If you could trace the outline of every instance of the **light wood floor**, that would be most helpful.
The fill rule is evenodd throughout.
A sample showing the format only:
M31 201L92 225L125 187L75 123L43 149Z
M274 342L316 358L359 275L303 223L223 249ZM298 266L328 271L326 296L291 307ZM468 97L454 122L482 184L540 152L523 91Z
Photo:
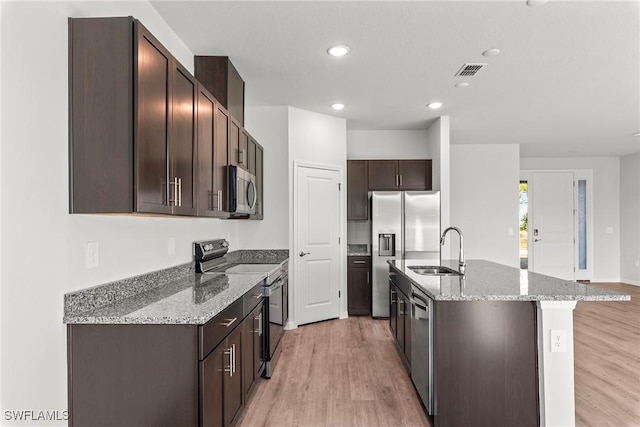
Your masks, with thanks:
M353 317L343 320L334 320L300 327L285 334L283 353L273 376L270 380L261 379L248 403L248 408L237 423L237 427L272 426L284 427L289 426L313 427L328 426L365 426L370 427L430 426L413 387L394 346L387 320L376 320L366 317ZM629 302L579 302L574 313L576 427L640 427L640 287L619 284L592 284L630 294L633 299Z
M237 425L242 427L269 426L285 427L292 426L316 427L323 426L354 426L373 427L430 426L418 399L417 394L394 346L387 320L374 320L369 317L351 317L347 319L323 322L300 327L285 334L283 352L271 380L261 379L248 404L248 408Z
M593 285L622 292L631 295L631 302L578 302L574 315L575 390L576 406L576 426L610 427L640 427L640 287L620 284L594 284Z

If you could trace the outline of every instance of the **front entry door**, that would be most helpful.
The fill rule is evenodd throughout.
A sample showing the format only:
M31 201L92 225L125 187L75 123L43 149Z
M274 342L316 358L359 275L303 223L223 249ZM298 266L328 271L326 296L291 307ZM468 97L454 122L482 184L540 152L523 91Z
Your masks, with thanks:
M294 256L296 260L296 318L299 325L339 317L339 301L340 259L339 241L340 235L340 212L339 171L301 166L297 166L297 179L295 227L297 252Z
M569 280L574 280L574 177L572 172L534 172L532 176L531 191L532 222L529 228L530 243L533 255L530 271Z

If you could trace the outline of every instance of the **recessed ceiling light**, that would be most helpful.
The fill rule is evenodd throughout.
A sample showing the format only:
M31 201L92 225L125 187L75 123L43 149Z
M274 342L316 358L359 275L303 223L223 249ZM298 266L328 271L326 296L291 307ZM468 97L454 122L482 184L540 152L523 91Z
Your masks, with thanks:
M482 53L483 56L488 57L496 56L500 54L500 50L496 48L492 48L487 50Z
M460 82L455 84L455 87L460 88L465 88L469 86L469 83L467 82Z
M441 102L433 102L428 104L428 107L432 109L438 109L442 107L443 103Z
M345 106L345 104L339 103L335 103L331 105L331 109L332 108L336 110L342 110Z
M548 0L527 0L527 5L530 6L539 6L544 4L547 3Z
M348 46L344 45L337 45L328 49L327 52L331 55L336 57L340 57L345 55L349 53L350 52L350 48Z

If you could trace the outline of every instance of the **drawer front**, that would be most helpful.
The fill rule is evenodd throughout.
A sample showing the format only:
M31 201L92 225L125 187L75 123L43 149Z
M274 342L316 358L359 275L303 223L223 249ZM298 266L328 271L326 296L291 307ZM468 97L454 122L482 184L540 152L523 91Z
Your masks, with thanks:
M262 281L249 291L243 295L243 307L244 305L243 315L244 317L248 316L251 312L258 304L262 302L263 298L263 281Z
M371 257L365 256L348 256L348 268L370 268L371 264Z
M204 359L219 343L223 341L228 334L235 329L235 327L242 323L243 317L243 298L239 298L229 306L205 324L199 327L199 356L200 360Z

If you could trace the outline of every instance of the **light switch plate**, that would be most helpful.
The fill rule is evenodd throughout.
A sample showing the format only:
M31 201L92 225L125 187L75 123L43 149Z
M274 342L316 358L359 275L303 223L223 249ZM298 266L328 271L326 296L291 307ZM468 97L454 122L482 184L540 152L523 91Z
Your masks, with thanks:
M175 253L175 237L169 237L167 241L167 249L168 255L174 255Z

